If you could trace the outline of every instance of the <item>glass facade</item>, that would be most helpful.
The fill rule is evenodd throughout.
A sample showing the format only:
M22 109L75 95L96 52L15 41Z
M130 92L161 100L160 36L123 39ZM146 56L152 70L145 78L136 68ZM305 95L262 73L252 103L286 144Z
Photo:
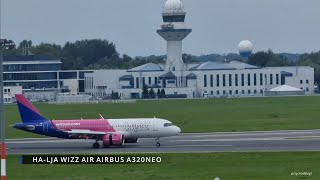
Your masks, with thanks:
M56 80L57 78L57 72L43 72L39 73L4 73L4 81L11 81L24 80L22 81L29 80Z
M57 88L58 81L56 80L52 80L54 81L40 81L24 82L17 81L11 82L4 82L4 86L18 86L16 85L22 86L23 89L29 89L36 88L34 89L51 88Z
M61 64L59 63L53 63L51 64L3 64L4 72L9 72L26 71L56 71L61 70Z
M77 79L77 72L76 71L74 72L59 72L59 79Z
M70 79L78 79L79 92L82 92L84 89L84 73L91 73L94 71L61 71L61 61L49 56L29 55L31 56L5 56L3 65L4 71L4 86L22 86L23 89L29 89L58 88L62 86L59 86L59 80Z

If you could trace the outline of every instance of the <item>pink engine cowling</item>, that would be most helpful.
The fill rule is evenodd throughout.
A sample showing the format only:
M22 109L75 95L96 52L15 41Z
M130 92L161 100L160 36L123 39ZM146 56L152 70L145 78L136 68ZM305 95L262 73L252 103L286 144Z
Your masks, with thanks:
M116 145L117 146L122 146L124 142L124 138L123 134L117 133L113 133L115 134L107 134L102 137L102 141L104 146Z

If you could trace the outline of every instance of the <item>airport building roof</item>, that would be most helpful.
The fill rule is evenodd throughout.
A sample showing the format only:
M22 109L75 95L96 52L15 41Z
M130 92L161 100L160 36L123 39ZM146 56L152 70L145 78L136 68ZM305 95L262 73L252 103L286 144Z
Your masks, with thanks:
M168 78L176 78L176 77L171 71L169 72L168 72L158 77L161 79Z
M193 71L201 70L199 71L204 70L234 70L236 69L232 67L227 65L226 63L217 62L213 62L210 61L200 64L199 65L192 68L189 70L195 70Z
M123 75L125 76L121 76L119 79L120 81L125 80L132 80L134 77L131 75Z
M245 69L259 69L259 67L244 63L237 61L232 61L228 63L216 62L209 61L204 63L203 63L190 69L191 70L197 71L198 70L202 71L205 70L228 70Z
M286 85L282 85L277 87L276 87L269 90L269 91L276 92L282 92L286 91L284 92L293 91L304 91L302 90L301 89Z
M147 64L142 65L128 70L128 72L143 72L158 71L163 71L162 67L158 64L151 63L147 63Z
M197 77L194 73L191 73L185 77L188 79L197 79Z

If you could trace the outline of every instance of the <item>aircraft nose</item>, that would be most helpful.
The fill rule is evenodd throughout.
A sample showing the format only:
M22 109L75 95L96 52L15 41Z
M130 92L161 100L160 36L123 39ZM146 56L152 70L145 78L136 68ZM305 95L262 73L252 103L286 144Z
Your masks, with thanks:
M181 129L178 127L176 127L177 134L181 133Z
M17 124L10 125L14 128L19 129L21 128L21 125L17 123Z

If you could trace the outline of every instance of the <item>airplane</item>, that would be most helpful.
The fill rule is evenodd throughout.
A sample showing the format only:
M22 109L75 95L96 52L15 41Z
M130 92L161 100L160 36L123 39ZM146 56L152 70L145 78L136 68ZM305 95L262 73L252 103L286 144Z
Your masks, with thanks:
M40 113L26 97L22 94L17 94L15 95L22 122L12 125L14 128L25 131L52 137L67 139L94 139L93 148L100 148L99 141L102 141L103 147L118 146L122 146L126 143L137 143L139 138L155 138L157 147L160 147L160 137L166 137L178 135L181 131L181 129L173 124L168 120L155 118L141 118L119 119L104 119L101 114L99 119L89 119L69 120L49 120L43 117Z

